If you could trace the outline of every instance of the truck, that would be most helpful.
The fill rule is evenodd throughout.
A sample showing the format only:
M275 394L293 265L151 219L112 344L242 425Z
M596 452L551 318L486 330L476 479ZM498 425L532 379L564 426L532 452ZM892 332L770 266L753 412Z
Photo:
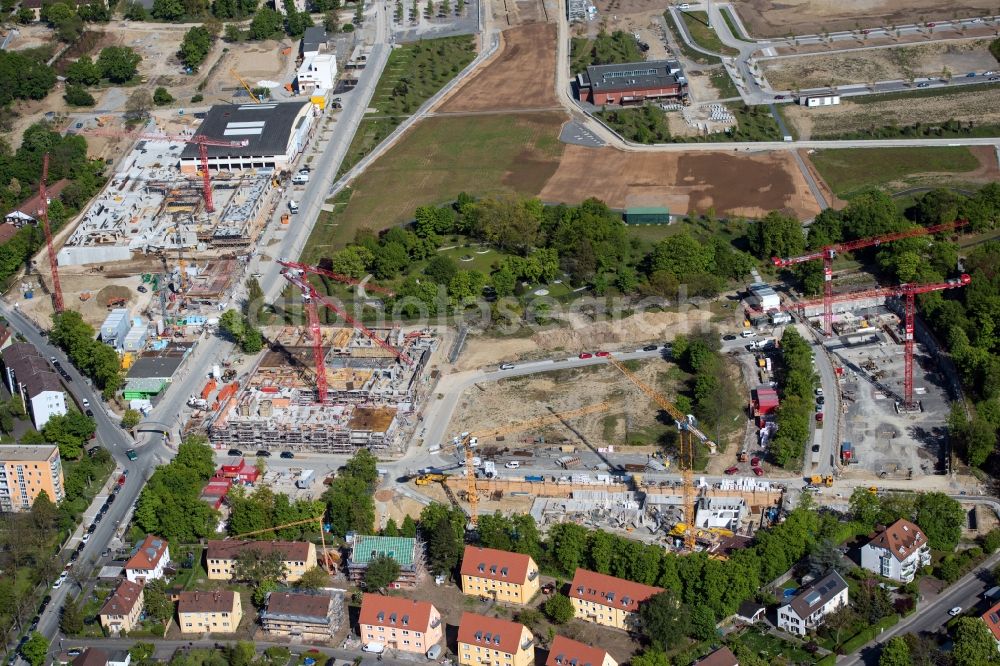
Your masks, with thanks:
M296 487L300 489L307 489L315 476L315 470L309 469L305 469L300 474L295 483Z
M449 474L437 473L425 473L415 477L415 484L418 486L424 486L436 483L442 483L449 478Z
M855 451L852 443L848 441L844 441L841 445L841 449L840 453L842 464L848 464L853 463L857 461Z
M544 477L540 475L526 475L523 479L527 482L544 482Z

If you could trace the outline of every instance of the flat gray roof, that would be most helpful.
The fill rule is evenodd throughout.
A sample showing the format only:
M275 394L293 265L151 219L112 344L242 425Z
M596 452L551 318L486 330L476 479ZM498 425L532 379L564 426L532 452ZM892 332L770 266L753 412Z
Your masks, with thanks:
M309 101L292 102L233 105L218 105L211 107L195 135L226 141L247 141L248 145L241 147L207 146L208 157L265 157L284 154L295 126L296 118ZM181 154L181 159L198 159L200 146L188 142Z
M57 450L56 445L0 445L0 461L8 462L27 461L41 461L48 460L52 454L53 450Z
M583 83L588 83L593 91L607 92L645 88L669 87L677 84L683 77L683 71L678 61L668 60L659 60L627 63L588 66Z

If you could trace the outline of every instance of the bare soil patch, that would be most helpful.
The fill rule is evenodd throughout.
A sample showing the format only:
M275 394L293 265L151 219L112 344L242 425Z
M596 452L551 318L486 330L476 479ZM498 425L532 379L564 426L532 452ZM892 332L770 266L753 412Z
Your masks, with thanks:
M785 117L795 125L802 140L828 135L840 134L886 126L892 124L903 126L918 123L929 125L951 119L983 125L1000 123L1000 88L989 88L964 93L959 91L952 95L933 97L915 97L904 100L896 99L860 104L844 99L839 106L808 108L792 105L784 107Z
M847 52L763 60L766 78L775 89L808 88L892 80L904 80L912 76L918 78L938 76L946 69L956 77L970 71L984 71L997 66L997 62L988 49L990 39L969 39L909 46L870 49Z
M560 10L561 5L553 0L502 0L491 3L493 16L499 26L512 27L548 22L556 16L555 12Z
M986 0L959 0L944 4L937 0L784 0L779 3L769 0L736 0L733 4L752 37L778 37L790 34L815 34L826 30L830 32L863 28L911 24L921 21L947 20L991 15L996 12L996 5Z
M491 61L451 95L439 108L439 112L454 112L517 109L535 109L556 107L558 103L555 94L556 26L552 24L537 23L502 31L502 50Z
M586 197L597 197L613 208L641 205L667 205L672 212L704 212L711 208L721 214L754 217L761 216L772 210L783 210L803 219L814 216L820 211L792 155L786 152L762 153L751 155L724 153L629 153L610 148L596 149L567 145L555 175L547 182L540 197L547 202L578 203Z

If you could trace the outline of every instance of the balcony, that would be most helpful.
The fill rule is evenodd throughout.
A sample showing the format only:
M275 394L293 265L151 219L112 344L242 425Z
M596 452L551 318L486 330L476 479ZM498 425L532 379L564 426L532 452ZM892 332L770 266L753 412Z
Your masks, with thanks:
M440 618L435 618L429 625L431 629L435 629L441 625L441 621Z
M530 650L531 646L535 644L535 639L531 638L521 643L521 650Z

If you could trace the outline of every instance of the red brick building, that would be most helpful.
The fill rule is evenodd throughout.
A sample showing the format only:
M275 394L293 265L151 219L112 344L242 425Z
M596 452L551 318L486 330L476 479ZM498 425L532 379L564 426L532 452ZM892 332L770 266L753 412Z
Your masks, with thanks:
M687 92L687 82L680 65L678 61L661 60L642 62L591 66L577 76L577 82L579 98L597 106L640 104L648 100L673 100L682 98Z

